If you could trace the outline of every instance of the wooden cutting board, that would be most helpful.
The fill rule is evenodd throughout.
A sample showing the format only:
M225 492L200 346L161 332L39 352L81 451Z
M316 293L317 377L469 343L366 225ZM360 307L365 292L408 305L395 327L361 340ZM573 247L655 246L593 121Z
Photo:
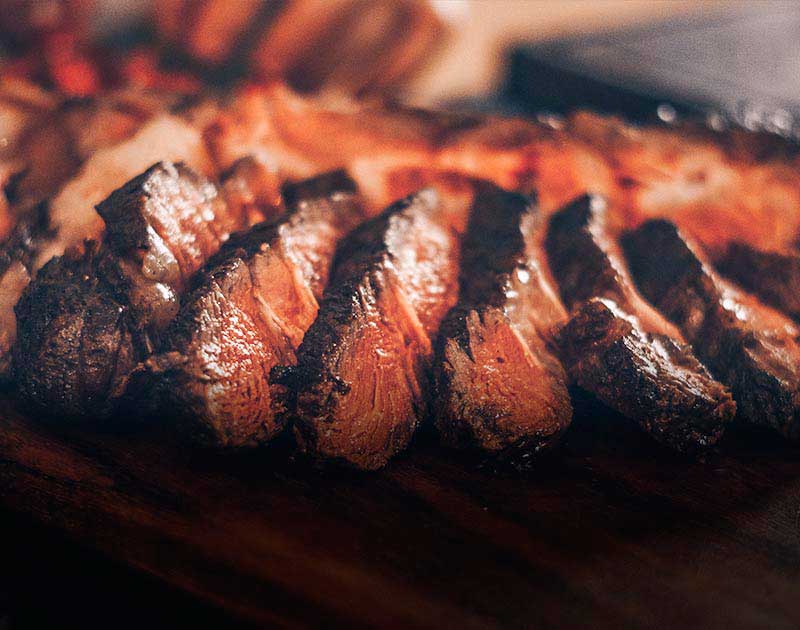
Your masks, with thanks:
M39 519L82 543L241 616L265 624L296 627L325 624L413 628L529 627L660 628L795 628L800 626L800 450L770 437L739 430L730 433L719 452L698 463L667 454L621 420L585 401L560 453L526 474L494 471L441 449L432 437L423 435L408 453L377 474L312 469L281 445L244 455L220 456L184 449L155 428L132 436L54 431L22 417L7 398L0 398L0 503Z

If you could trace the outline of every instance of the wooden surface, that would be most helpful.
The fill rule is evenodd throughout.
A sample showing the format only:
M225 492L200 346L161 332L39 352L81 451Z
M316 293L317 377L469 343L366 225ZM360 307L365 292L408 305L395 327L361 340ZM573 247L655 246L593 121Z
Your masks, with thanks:
M679 459L659 449L625 423L585 400L560 454L526 474L494 471L440 449L431 436L422 435L411 451L378 474L312 469L280 446L240 456L214 456L185 449L154 428L140 435L102 435L85 432L60 433L25 420L5 397L0 403L0 502L116 560L139 569L238 616L264 624L293 627L324 624L393 627L596 627L796 628L800 623L800 450L763 435L739 430L730 434L719 451L700 463Z

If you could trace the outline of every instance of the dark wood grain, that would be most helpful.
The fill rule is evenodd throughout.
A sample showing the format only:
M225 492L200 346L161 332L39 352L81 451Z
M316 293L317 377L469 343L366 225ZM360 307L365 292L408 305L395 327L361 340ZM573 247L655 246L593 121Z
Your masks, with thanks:
M355 627L572 627L621 628L625 627L796 628L800 623L800 451L766 435L733 431L703 463L674 457L592 402L578 399L578 417L560 452L528 473L499 472L444 451L426 434L405 454L378 473L362 474L335 469L313 470L282 445L241 456L220 456L184 449L155 428L136 435L98 435L87 432L62 433L29 421L4 397L0 402L0 501L113 558L252 621L284 627L337 624Z

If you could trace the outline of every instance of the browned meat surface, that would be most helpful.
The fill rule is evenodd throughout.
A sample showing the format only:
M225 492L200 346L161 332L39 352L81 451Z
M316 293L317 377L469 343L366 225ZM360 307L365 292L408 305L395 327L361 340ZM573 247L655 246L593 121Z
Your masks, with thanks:
M671 220L715 256L723 252L730 242L741 241L761 250L781 251L793 245L800 230L800 173L787 151L774 150L768 141L745 132L717 134L698 127L654 125L638 127L613 117L606 117L588 112L579 112L569 118L565 132L591 146L602 155L615 183L611 199L615 212L614 221L618 226L633 229L649 218L663 218Z
M622 239L633 275L643 294L681 329L699 357L719 380L730 387L738 407L738 417L747 422L768 426L791 438L800 437L800 373L800 347L797 342L798 330L788 318L763 305L753 296L719 279L711 269L697 245L689 242L673 224L663 220L651 220Z
M14 350L14 370L21 394L40 411L49 416L100 418L107 416L124 388L131 367L149 352L178 310L179 296L190 278L235 230L244 226L243 217L232 215L213 184L182 165L159 163L115 192L97 207L108 227L101 247L90 246L84 256L74 253L52 260L26 289L17 306L18 337Z
M534 199L486 185L482 186L473 204L462 248L459 303L444 320L436 347L434 405L435 423L444 443L455 448L474 448L522 463L556 442L571 421L571 408L564 370L544 343L554 328L566 320L566 314L548 279L544 261L537 248L540 219Z
M284 416L269 381L271 370L277 365L294 365L296 350L316 316L338 240L359 223L363 216L353 182L339 171L285 188L288 213L276 221L263 223L233 238L204 270L165 337L166 342L160 353L148 359L136 381L147 380L159 403L159 413L178 423L187 435L200 442L221 447L240 447L266 442L282 429Z
M378 469L407 446L425 410L424 387L432 353L431 343L445 314L456 303L458 288L459 233L464 230L470 202L457 196L452 203L430 188L394 204L346 237L337 254L332 280L321 301L319 313L298 350L297 366L281 379L289 386L290 410L294 408L295 434L301 449L317 458L337 460L362 469Z
M781 311L796 321L800 321L800 253L795 250L782 252L758 250L743 242L733 242L728 247L723 256L714 262L722 274L730 278L746 290L755 294L767 304Z
M491 116L466 116L397 108L388 108L346 100L303 99L281 85L241 90L205 132L210 151L219 168L226 168L240 157L253 154L261 157L284 176L307 177L324 170L346 168L371 206L378 211L400 197L435 183L442 173L488 180L508 189L537 190L543 211L551 211L585 191L608 192L614 189L609 169L601 156L585 143L557 129L528 121Z
M269 221L281 215L285 211L281 188L281 181L276 172L270 169L264 163L253 156L248 156L238 160L225 172L221 176L221 191L230 208L247 217L248 223L253 225L263 220Z
M131 90L116 91L99 98L68 100L27 87L23 88L8 80L0 81L0 137L4 139L0 152L0 178L3 182L3 199L15 216L23 215L42 201L55 195L66 181L75 175L82 163L98 150L129 138L151 117L169 105L173 100L167 95L157 95Z
M547 253L564 301L574 314L559 336L562 360L572 380L604 403L637 423L656 439L681 452L693 452L718 442L727 422L733 418L735 409L730 393L711 377L682 339L680 333L638 295L615 240L606 227L607 204L601 198L585 196L579 199L551 217L546 242Z
M16 225L0 248L0 376L9 362L8 351L16 337L16 319L12 310L27 283L52 256L61 254L69 247L82 245L85 238L99 239L102 233L103 221L93 207L113 190L157 160L159 155L187 156L192 163L207 164L199 133L176 117L159 117L139 133L134 132L165 102L166 96L158 98L136 93L121 93L98 99L66 103L46 117L46 122L33 127L22 136L27 141L16 149L20 156L12 176L3 190L8 199L7 213L9 226ZM53 165L68 156L70 166L64 170ZM60 189L54 199L39 203L33 203ZM239 173L232 181L254 180ZM87 162L79 172L73 173L86 157Z
M80 247L85 239L100 239L104 228L103 219L93 208L114 191L158 161L184 162L198 172L206 174L213 173L200 133L193 125L176 116L164 114L154 117L131 137L97 151L84 163L77 174L64 185L50 203L50 220L54 233L53 238L41 248L36 261L37 268L54 256L60 255L70 247Z

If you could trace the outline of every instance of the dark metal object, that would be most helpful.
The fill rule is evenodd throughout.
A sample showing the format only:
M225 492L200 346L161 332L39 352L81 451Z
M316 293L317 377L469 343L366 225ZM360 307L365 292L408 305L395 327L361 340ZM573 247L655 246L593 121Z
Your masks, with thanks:
M703 118L715 129L735 124L754 131L767 131L797 139L800 135L800 82L796 70L797 33L800 29L800 6L777 3L748 8L740 6L716 14L670 21L652 26L555 41L519 48L511 52L506 81L502 89L502 98L514 109L532 113L544 111L566 113L574 109L589 107L605 112L619 114L635 121L661 120L671 122L680 117Z

